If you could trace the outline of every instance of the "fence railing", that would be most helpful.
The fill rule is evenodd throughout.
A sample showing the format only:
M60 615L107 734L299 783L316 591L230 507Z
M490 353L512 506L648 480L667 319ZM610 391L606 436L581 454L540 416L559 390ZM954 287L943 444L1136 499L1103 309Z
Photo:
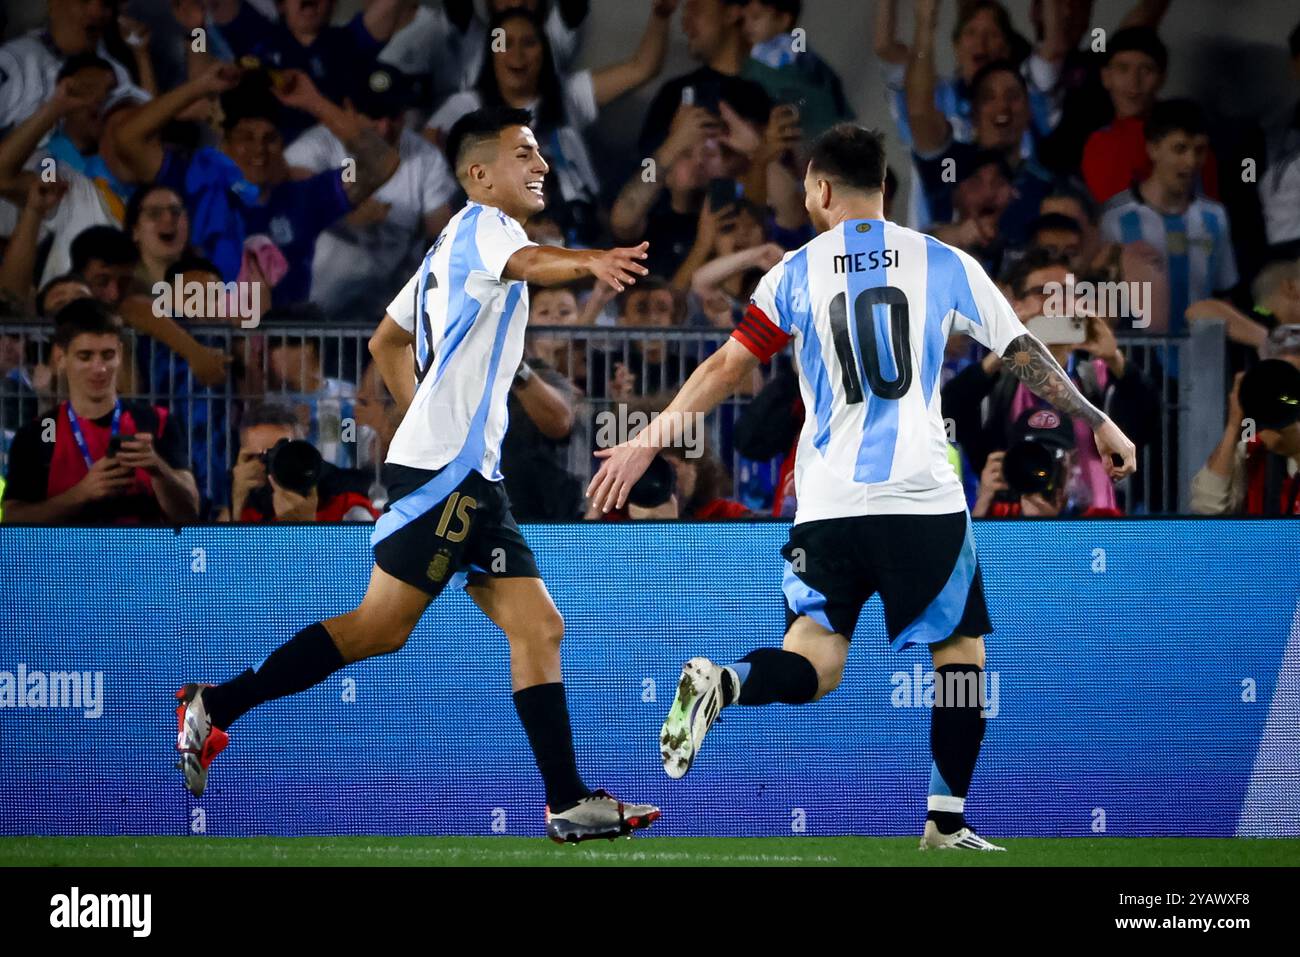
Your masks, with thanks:
M201 492L213 511L227 503L241 417L250 403L270 400L296 409L306 435L333 465L372 471L377 480L395 422L390 400L367 354L373 323L320 326L265 325L253 330L214 325L190 327L191 334L206 348L230 357L229 370L208 385L185 360L152 338L130 334L120 381L122 394L169 407L181 428ZM560 450L566 469L584 481L592 474L599 427L635 425L635 413L651 414L661 408L691 372L727 338L728 329L594 327L530 327L527 356L543 359L577 386L574 435ZM1139 473L1120 491L1130 512L1186 511L1189 479L1205 460L1221 434L1226 384L1223 323L1196 323L1186 337L1130 336L1120 339L1128 361L1137 366L1160 401L1153 439L1140 450ZM51 331L47 325L0 325L0 456L7 465L8 445L15 429L66 395L51 367ZM771 370L759 374L706 421L704 444L731 470L734 496L757 510L770 504L778 463L753 463L738 455L732 437L736 420Z

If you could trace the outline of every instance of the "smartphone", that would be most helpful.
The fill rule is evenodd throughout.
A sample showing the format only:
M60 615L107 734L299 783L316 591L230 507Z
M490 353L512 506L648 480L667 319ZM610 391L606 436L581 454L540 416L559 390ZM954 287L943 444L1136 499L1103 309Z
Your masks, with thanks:
M693 86L686 85L682 88L681 95L681 104L690 106L695 104L695 91Z
M1083 317L1056 317L1040 316L1029 320L1025 323L1026 329L1046 345L1076 345L1085 342L1087 338L1087 320Z
M715 212L734 203L738 197L738 185L734 180L725 178L715 178L710 180L708 191L708 199L711 209Z
M115 435L110 437L107 448L106 457L116 457L121 450L123 442L123 437Z

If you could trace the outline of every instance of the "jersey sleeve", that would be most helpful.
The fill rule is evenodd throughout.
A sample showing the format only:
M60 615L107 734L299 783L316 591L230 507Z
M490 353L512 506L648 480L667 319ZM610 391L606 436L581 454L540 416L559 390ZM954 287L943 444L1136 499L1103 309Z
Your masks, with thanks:
M961 275L955 276L952 290L954 317L952 332L963 332L1001 357L1012 341L1028 332L1009 302L977 261L964 252L954 250L965 280L963 285Z
M493 207L484 207L477 223L476 240L479 256L484 268L496 281L500 281L507 262L514 253L523 248L538 245L530 240L520 224Z
M420 267L415 271L402 288L386 307L386 314L390 317L402 328L408 332L414 334L415 300L421 273L425 267L423 262Z
M765 363L782 350L791 338L788 316L784 316L778 305L779 291L785 275L785 265L784 261L765 274L756 287L746 310L732 334L734 338Z

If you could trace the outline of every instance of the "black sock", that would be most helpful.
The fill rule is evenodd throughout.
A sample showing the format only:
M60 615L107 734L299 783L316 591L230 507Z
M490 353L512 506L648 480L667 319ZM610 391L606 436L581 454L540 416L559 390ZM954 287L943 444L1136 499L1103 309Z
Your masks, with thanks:
M742 683L737 703L743 705L762 705L772 703L801 704L813 701L818 688L818 676L811 662L802 655L781 649L761 648L749 653L740 661L751 665Z
M214 726L224 730L242 715L260 704L305 690L319 683L344 666L345 662L323 624L315 623L305 628L267 657L256 670L246 670L231 680L203 691L203 701Z
M972 664L952 664L935 669L936 701L932 710L930 739L934 768L948 793L936 795L933 775L927 820L932 820L943 834L953 833L965 826L964 805L985 730L982 695L983 690L982 669Z
M582 780L577 769L572 736L563 683L555 682L530 687L514 692L513 699L544 781L547 803L553 812L564 810L591 793Z

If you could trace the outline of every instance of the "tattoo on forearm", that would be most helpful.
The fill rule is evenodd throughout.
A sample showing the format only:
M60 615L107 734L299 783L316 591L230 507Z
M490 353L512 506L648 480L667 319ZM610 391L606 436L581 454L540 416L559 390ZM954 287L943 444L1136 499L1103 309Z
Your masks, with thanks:
M344 189L350 201L356 206L377 190L393 173L394 149L372 128L363 128L346 143L356 162L354 182L344 182Z
M1103 413L1087 401L1041 341L1029 334L1018 337L1011 342L1002 355L1004 367L1037 395L1051 403L1057 409L1069 415L1081 418L1094 428L1106 419Z

